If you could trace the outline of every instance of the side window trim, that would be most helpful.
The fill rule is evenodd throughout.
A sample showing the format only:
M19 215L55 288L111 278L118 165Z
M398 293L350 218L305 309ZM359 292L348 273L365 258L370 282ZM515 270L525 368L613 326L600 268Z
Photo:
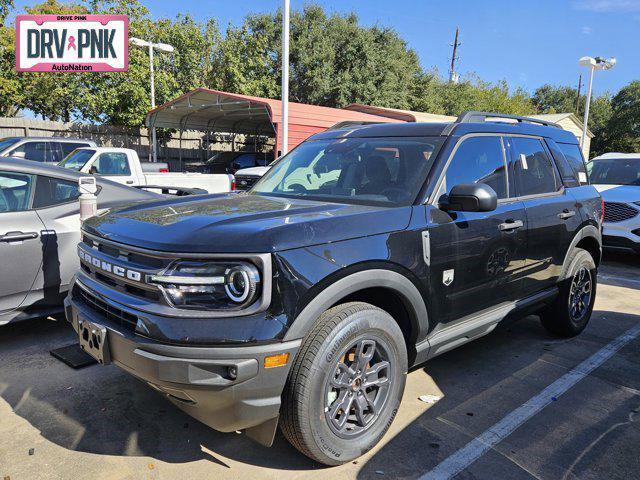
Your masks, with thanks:
M554 158L544 140L544 137L534 135L518 134L510 134L504 136L508 138L524 138L537 139L541 144L553 167L556 178L560 184L560 188L553 192L548 192L539 194L521 195L518 187L516 185L517 192L517 196L512 198L514 200L526 200L538 198L542 198L556 196L562 196L565 192L565 186L557 165ZM518 160L516 151L511 142L511 157L514 177L516 176L515 169L515 165ZM513 182L516 184L519 182Z
M492 137L499 138L501 143L503 160L507 177L507 198L497 200L500 204L500 201L505 202L514 200L510 192L510 187L508 165L506 155L506 150L503 138L505 135L501 133L488 132L486 133L472 133L466 134L460 137L451 151L439 176L433 191L424 204L429 204L437 207L438 203L438 193L440 190L444 181L446 174L457 151L464 141L470 138L481 137Z

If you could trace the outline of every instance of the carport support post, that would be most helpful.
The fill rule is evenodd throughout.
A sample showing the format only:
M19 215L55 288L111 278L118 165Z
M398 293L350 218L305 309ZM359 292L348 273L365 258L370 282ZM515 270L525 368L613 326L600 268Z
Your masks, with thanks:
M289 86L289 31L290 9L290 0L283 0L283 9L282 16L283 20L282 27L282 118L281 125L282 129L281 146L281 151L282 155L286 154L288 150L288 108Z

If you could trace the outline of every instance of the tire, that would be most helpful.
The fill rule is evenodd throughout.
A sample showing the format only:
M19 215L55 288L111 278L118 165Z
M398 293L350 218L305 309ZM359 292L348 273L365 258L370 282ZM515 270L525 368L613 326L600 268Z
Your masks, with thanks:
M577 335L585 329L590 319L596 297L597 283L597 269L593 258L590 253L583 249L577 247L571 254L566 278L559 283L559 294L552 305L542 312L541 317L542 325L550 332L565 337L572 337ZM587 298L585 294L586 288L584 282L588 283L589 293ZM578 304L572 302L578 298Z
M283 396L281 428L288 441L302 453L320 463L333 466L342 464L361 456L375 446L384 435L394 419L404 391L408 361L405 342L401 329L388 313L367 303L354 302L340 305L327 310L319 317L315 326L305 338L291 369ZM370 373L357 375L358 365L366 366L359 371ZM344 409L352 415L344 415Z

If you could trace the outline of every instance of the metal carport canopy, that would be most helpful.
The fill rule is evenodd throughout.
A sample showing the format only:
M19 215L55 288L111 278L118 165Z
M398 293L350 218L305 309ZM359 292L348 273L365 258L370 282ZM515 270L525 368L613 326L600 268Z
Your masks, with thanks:
M282 120L281 110L282 102L278 100L231 93L203 88L198 88L152 110L147 115L146 123L148 127L170 128L180 130L197 130L209 132L244 133L242 134L276 136L276 152L281 151L278 130ZM311 135L323 131L341 121L398 122L403 120L356 111L291 102L289 102L289 148L292 148Z

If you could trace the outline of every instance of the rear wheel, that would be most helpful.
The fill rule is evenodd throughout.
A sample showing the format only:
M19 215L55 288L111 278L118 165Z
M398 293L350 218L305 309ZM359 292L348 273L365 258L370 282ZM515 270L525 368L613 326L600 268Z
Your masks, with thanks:
M310 458L327 465L339 465L362 455L378 443L394 419L404 389L407 367L407 355L403 334L396 322L387 312L366 303L356 302L337 306L321 315L312 331L308 334L294 363L284 392L281 427L286 438L299 450Z
M560 292L554 303L541 314L541 320L544 327L551 332L562 336L571 337L579 334L586 328L591 316L596 296L597 278L597 270L595 262L588 251L577 248L572 252L569 262L568 276L559 285Z

